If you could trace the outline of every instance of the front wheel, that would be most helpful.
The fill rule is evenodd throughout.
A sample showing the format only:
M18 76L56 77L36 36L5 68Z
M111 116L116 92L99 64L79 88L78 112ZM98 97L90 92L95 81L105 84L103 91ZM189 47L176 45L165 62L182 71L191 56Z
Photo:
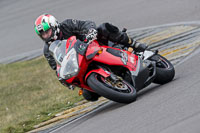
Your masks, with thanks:
M96 73L93 73L88 77L87 82L87 83L95 92L104 97L107 98L116 102L123 103L130 103L136 100L137 92L136 94L136 89L131 85L127 82L122 79L123 80L119 79L114 81L108 78L104 78L104 77Z
M156 61L156 77L153 82L159 84L164 84L169 82L172 81L175 75L175 71L174 67L171 63L171 62L167 60L167 59L162 56L158 54L156 55L153 56L153 58L152 56L150 60Z

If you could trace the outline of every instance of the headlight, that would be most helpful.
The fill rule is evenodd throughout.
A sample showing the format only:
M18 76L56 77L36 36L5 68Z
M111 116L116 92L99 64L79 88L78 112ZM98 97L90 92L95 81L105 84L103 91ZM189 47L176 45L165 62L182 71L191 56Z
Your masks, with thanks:
M78 74L79 68L78 60L77 57L77 53L73 47L67 54L68 55L65 55L61 64L60 75L61 78L68 79Z

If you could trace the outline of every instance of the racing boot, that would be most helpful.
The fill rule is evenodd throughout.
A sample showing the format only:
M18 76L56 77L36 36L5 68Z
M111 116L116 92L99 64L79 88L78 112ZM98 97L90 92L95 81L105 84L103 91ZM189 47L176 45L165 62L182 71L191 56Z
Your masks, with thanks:
M132 47L134 51L137 52L144 52L147 48L148 46L146 44L137 42L135 39L131 39L132 43L130 45L131 49Z

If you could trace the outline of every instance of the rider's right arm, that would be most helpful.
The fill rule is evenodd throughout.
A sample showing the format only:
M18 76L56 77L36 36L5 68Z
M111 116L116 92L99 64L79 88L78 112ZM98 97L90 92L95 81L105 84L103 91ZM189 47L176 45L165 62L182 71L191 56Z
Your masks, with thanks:
M49 45L46 43L45 43L43 51L44 55L52 69L55 70L56 70L56 63L54 58L50 53L49 49Z

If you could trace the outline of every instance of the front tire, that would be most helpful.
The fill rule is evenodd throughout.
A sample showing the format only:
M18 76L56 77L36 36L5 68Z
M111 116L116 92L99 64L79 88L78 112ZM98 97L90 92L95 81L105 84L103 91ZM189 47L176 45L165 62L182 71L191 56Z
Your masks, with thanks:
M116 83L117 84L115 87L114 83L111 82L113 81L108 80L102 76L96 73L93 73L88 77L87 82L87 83L95 92L104 97L114 101L116 102L123 103L130 103L136 100L137 95L136 90L134 87L127 82L123 80L120 81Z
M156 55L154 55L151 59L151 60L156 61L156 77L153 82L157 84L164 84L169 82L172 81L175 75L175 71L174 67L171 63L170 61L169 61L164 57L158 54Z

